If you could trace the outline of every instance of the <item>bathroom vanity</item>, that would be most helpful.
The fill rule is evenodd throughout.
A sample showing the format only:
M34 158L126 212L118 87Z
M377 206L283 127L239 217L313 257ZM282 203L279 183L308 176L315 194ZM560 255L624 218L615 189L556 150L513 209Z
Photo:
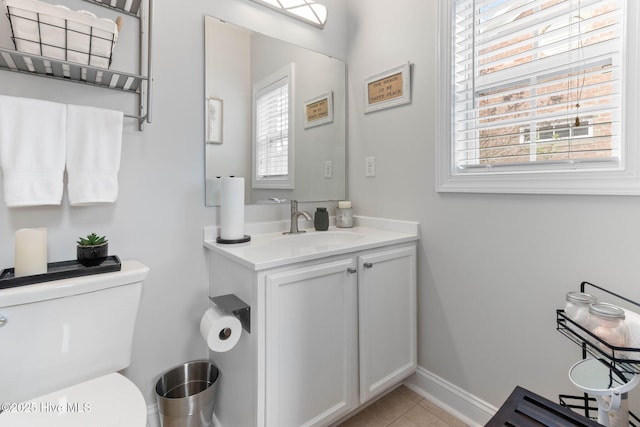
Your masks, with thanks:
M418 223L358 217L354 228L346 229L331 228L323 233L312 230L300 235L284 235L280 232L253 234L251 242L238 245L215 244L215 237L205 235L204 246L210 250L210 297L233 293L251 306L251 333L244 331L237 345L226 353L210 353L210 359L221 369L215 404L216 416L222 426L253 425L264 427L325 426L340 419L349 412L395 385L416 369L416 244L418 237Z

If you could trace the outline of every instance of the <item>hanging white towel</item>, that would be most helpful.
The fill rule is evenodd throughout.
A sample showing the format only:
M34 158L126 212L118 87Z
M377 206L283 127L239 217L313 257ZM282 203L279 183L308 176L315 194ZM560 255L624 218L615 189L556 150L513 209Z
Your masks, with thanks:
M118 194L118 176L120 161L123 124L123 112L85 106L67 105L67 159L68 191L69 201L72 206L99 203L112 203L116 201Z
M62 199L66 144L65 126L66 118L66 105L40 100L0 95L0 163L3 173L4 198L7 206L12 207L43 205L59 205Z

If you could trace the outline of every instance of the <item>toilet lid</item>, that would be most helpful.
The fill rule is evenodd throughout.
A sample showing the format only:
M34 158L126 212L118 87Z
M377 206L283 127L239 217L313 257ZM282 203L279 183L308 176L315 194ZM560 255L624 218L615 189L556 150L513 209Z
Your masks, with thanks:
M0 427L115 427L145 427L147 420L147 411L144 399L138 388L128 379L117 373L113 373L72 386L20 404L13 404L9 403L10 409L0 414Z

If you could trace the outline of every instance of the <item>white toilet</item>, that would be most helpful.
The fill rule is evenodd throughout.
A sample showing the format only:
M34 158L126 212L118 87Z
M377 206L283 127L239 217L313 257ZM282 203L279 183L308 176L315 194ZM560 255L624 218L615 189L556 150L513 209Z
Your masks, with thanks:
M76 427L143 427L147 425L147 408L140 390L129 380L117 372L130 364L133 334L143 282L150 269L138 261L123 261L121 271L84 276L0 290L0 427L7 427Z

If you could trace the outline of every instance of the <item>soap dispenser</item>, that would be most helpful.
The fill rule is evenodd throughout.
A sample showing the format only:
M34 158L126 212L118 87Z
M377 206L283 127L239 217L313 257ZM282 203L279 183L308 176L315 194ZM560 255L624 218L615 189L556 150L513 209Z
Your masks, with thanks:
M324 231L328 230L329 224L329 218L327 210L325 207L318 207L315 213L314 218L314 226L317 231Z

